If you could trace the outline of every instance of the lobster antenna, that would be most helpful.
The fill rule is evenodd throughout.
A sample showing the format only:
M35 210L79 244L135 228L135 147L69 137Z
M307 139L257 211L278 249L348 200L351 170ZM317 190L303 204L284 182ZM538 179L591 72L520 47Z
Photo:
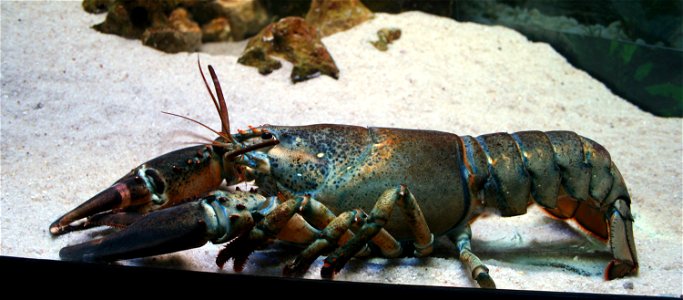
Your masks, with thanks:
M210 96L215 106L216 110L219 114L219 119L220 117L220 109L217 101L214 95L209 86L202 69L200 59L198 55L198 57L197 64L206 89Z
M221 117L221 121L223 126L222 131L228 135L230 135L229 119L227 105L217 76L212 66L210 64L208 68L213 81L217 97L220 105L220 109L219 113ZM232 139L228 140L232 142Z
M223 135L218 134L229 142L234 143L234 141L230 133L229 121L227 107L218 79L211 65L208 66L214 85L218 99L218 101L211 90L201 67L199 56L197 61L199 70L205 86L210 96L219 115L221 122Z

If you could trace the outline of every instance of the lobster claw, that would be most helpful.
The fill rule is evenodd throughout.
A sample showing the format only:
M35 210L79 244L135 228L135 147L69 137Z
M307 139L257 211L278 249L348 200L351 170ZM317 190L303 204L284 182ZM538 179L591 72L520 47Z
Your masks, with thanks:
M152 212L137 219L124 229L101 238L75 245L68 246L60 250L59 256L64 260L90 261L107 262L168 253L199 247L210 241L214 243L222 243L232 240L250 230L254 227L255 223L250 209L258 206L266 199L259 195L242 192L231 194L221 191L217 191L195 202L189 202L166 209Z
M91 217L97 214L119 208L125 208L130 206L143 204L150 201L151 195L149 191L135 178L124 178L108 188L104 190L58 219L50 225L50 233L53 235L58 235L77 230L88 228L88 221L78 222L80 219Z
M59 256L64 260L90 261L105 262L169 253L199 247L209 242L217 244L228 242L249 231L254 227L255 222L251 212L262 206L265 200L263 196L246 192L229 193L222 191L216 191L196 202L189 202L165 209L152 212L145 215L134 214L135 218L127 228L98 239L75 245L68 246L59 251Z
M206 231L205 213L201 208L199 203L189 203L150 213L123 230L95 240L62 248L59 253L61 259L65 260L88 261L113 261L155 255L199 247L203 245L208 241Z
M172 206L189 199L197 198L218 187L225 177L234 178L236 174L228 174L228 170L224 170L222 162L221 153L217 153L215 147L209 146L195 146L171 152L144 163L119 180L111 186L61 217L50 225L50 234L55 235L60 235L71 231L84 229L95 226L112 224L95 222L94 219L102 220L107 218L95 217L104 214L109 214L121 211L144 213Z

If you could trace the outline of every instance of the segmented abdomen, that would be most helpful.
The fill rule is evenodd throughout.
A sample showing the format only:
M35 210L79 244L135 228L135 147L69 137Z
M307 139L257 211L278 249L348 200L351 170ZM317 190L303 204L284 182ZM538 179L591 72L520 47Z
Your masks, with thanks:
M485 206L498 209L503 217L524 214L532 199L556 216L562 218L575 218L585 227L599 236L607 238L607 227L602 225L609 205L619 198L625 199L630 203L628 192L621 176L605 148L591 140L569 131L526 131L509 134L505 133L495 133L475 137L462 136L465 174L468 174L468 185L472 199L482 200Z

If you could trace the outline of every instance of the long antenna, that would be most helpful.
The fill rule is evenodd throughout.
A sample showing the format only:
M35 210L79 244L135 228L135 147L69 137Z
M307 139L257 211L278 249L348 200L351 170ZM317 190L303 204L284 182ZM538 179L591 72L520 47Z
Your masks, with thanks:
M221 120L222 130L220 130L224 133L223 137L229 142L234 143L234 141L230 133L229 119L227 105L217 76L212 66L210 65L208 66L210 74L212 78L216 92L216 95L215 97L209 86L205 76L201 67L201 64L198 57L198 67L204 83L207 90L210 95ZM217 101L216 97L219 99Z

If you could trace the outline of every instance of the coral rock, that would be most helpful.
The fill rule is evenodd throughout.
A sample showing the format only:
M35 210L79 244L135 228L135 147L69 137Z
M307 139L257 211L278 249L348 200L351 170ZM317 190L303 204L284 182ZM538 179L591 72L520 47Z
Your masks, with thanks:
M116 34L127 38L142 39L144 44L168 52L191 51L198 49L202 41L213 41L240 40L247 36L255 34L269 22L268 14L258 0L167 0L160 1L143 0L84 0L82 4L85 11L93 13L108 12L104 22L93 27L104 33Z
M202 42L225 41L232 40L231 26L227 18L219 17L212 20L208 23L202 26Z
M182 8L176 8L170 15L167 22L162 22L149 28L143 33L142 38L143 44L147 45L166 52L173 53L184 51L195 51L201 44L202 36L202 32L197 24L189 18L186 10Z
M161 4L154 2L149 3L144 1L132 1L128 2L117 2L110 5L108 13L104 22L94 26L95 29L104 33L116 34L128 38L133 38L138 39L147 28L153 24L154 20L159 20L165 18L160 7ZM85 4L84 2L84 8L87 8Z
M233 38L236 40L241 40L248 36L258 33L260 29L267 25L270 20L266 11L257 0L218 0L215 2L218 6L219 14L226 17L229 21Z
M280 62L267 56L269 55L281 57L294 64L291 78L294 83L306 80L324 74L337 79L339 71L332 58L320 39L320 35L315 27L308 24L304 19L297 17L288 17L269 25L249 41L238 62L245 65L257 67L262 74L267 74L281 67Z
M401 30L397 28L381 28L377 33L379 40L371 42L374 47L381 51L386 51L388 48L388 44L391 44L395 40L399 39L401 36Z
M318 28L323 36L326 36L349 29L372 18L374 14L368 9L358 0L313 0L309 10L305 18L308 23Z

